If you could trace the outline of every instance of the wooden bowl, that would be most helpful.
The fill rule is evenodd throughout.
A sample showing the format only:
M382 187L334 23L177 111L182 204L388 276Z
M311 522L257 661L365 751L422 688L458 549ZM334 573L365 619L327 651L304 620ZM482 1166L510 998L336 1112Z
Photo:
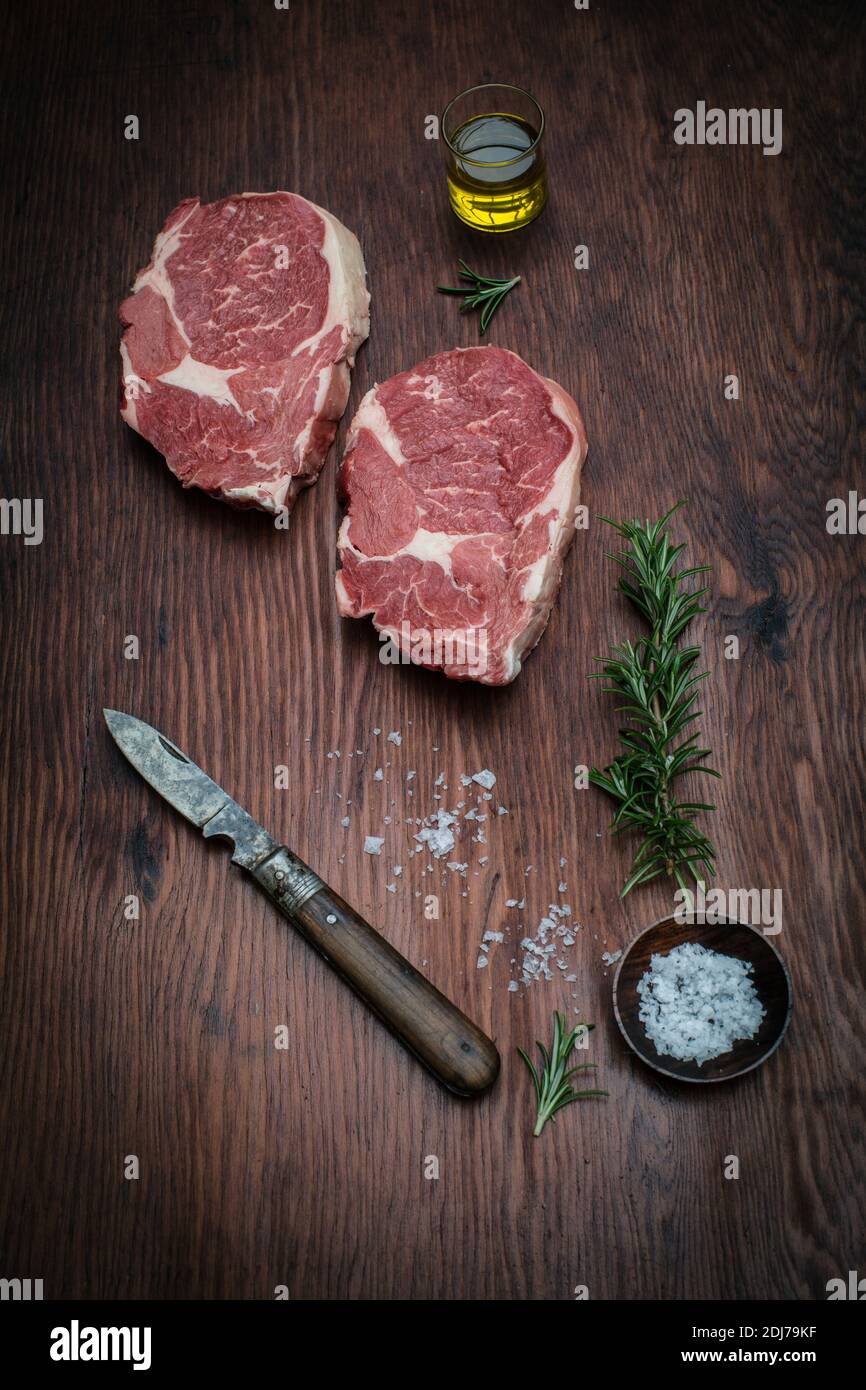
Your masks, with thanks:
M779 1045L788 1026L792 1007L792 987L787 967L768 937L749 925L728 921L717 924L680 923L670 916L643 930L627 948L618 964L613 984L613 1002L617 1022L628 1044L643 1061L662 1074L683 1081L705 1083L722 1081L741 1075L762 1064ZM700 1065L693 1061L682 1061L657 1051L639 1017L640 998L636 986L649 967L652 954L668 954L674 947L688 942L699 944L709 949L750 962L753 967L750 977L766 1013L757 1034L753 1039L736 1041L729 1051Z

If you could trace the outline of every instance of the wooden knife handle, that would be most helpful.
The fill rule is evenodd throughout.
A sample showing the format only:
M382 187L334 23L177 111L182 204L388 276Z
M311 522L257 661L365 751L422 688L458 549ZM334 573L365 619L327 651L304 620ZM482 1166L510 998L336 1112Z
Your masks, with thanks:
M499 1073L500 1059L494 1044L392 946L286 847L280 847L251 870L255 879L281 911L381 1019L445 1086L460 1095L477 1096L490 1088Z

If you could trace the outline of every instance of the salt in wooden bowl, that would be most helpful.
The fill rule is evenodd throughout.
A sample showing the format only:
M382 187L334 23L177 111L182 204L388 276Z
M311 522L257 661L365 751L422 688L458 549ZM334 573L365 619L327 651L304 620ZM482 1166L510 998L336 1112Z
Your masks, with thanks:
M616 1020L628 1044L645 1063L666 1076L687 1082L708 1083L731 1079L747 1073L763 1063L779 1047L789 1022L792 1006L792 989L788 968L769 938L751 926L730 920L716 924L679 922L670 916L646 928L629 944L618 964L613 984L613 1001ZM694 1061L683 1061L658 1052L639 1017L641 1001L636 986L649 968L653 954L667 955L677 946L693 942L713 951L747 961L754 967L749 976L766 1013L754 1038L735 1041L730 1050L699 1065Z

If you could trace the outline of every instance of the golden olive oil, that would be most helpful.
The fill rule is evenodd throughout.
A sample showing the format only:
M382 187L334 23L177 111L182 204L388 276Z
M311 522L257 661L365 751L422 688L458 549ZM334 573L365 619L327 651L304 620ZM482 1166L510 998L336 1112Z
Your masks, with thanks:
M527 225L542 211L547 199L546 171L537 132L526 119L506 113L489 113L468 119L449 137L448 186L451 205L457 217L472 228L489 232L507 232Z

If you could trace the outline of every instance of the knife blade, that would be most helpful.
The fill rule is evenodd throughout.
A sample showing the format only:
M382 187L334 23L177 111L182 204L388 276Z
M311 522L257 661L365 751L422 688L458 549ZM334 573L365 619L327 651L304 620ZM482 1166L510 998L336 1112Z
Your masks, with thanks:
M501 1060L493 1042L286 846L273 838L253 817L159 730L126 713L104 708L105 721L119 749L144 780L207 838L222 838L232 845L231 861L248 872L284 916L292 923L404 1044L446 1087L458 1094L475 1097L488 1089L497 1077Z

